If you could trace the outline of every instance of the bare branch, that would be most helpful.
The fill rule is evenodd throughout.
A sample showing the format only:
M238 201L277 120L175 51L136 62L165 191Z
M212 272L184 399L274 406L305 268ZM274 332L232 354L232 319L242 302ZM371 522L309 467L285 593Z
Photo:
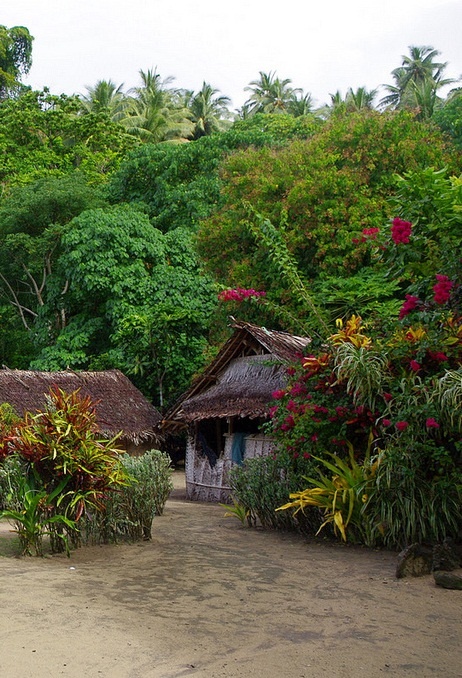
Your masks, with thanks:
M0 277L3 281L11 294L12 298L8 299L10 304L18 309L21 319L25 329L30 330L28 323L25 316L25 312L29 314L34 317L37 317L37 313L26 307L21 304L15 292L8 281L0 271Z

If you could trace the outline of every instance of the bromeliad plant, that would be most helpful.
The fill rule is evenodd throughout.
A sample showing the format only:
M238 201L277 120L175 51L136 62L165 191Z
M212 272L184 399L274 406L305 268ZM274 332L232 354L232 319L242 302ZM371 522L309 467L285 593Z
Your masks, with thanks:
M342 541L349 539L371 545L371 532L367 519L364 514L363 508L373 491L374 481L378 460L371 464L369 452L361 465L356 462L353 447L349 444L349 458L347 462L334 454L328 454L331 460L315 457L320 466L318 470L318 478L306 477L305 479L312 487L289 495L290 501L275 510L280 511L295 509L294 514L309 508L320 509L323 513L323 521L317 534L325 527L329 525L333 526L334 534L340 534ZM332 473L330 477L321 471L322 466Z

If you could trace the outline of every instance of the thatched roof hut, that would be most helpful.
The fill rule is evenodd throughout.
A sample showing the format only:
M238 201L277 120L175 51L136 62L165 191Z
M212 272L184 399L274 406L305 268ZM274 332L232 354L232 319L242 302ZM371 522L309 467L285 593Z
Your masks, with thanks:
M229 495L228 476L230 468L244 459L268 454L272 448L272 439L261 432L261 424L268 413L273 393L286 384L286 365L304 353L309 342L308 338L291 335L285 332L268 330L250 323L233 321L234 333L221 349L216 357L168 412L162 424L164 432L169 432L180 426L188 428L188 439L186 453L186 490L188 498L209 501L226 501Z
M21 417L26 411L33 412L40 411L44 406L51 387L57 387L69 393L78 390L83 397L89 396L95 406L98 427L104 436L112 437L121 432L119 442L129 452L140 452L156 445L158 438L157 426L161 420L161 415L156 409L130 381L127 377L117 370L112 370L93 372L76 372L72 371L50 372L11 370L3 367L0 371L0 403L9 402Z
M286 377L284 365L296 360L298 355L302 355L310 340L281 331L270 330L242 321L233 321L232 326L235 330L230 339L225 343L212 363L199 375L190 388L183 394L166 414L163 424L166 430L179 425L208 418L237 416L254 418L266 415L274 391L284 386Z

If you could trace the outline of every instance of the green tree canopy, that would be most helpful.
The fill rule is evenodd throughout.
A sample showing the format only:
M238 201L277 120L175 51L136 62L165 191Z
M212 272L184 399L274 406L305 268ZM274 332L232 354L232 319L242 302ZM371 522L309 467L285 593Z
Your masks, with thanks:
M140 203L145 206L154 226L165 232L183 226L196 230L198 223L220 204L222 183L219 170L222 159L228 154L241 148L285 145L289 139L309 137L320 123L311 116L297 118L259 114L250 119L236 122L227 132L201 138L193 143L175 145L171 144L145 144L133 150L112 178L108 190L109 199L115 203L123 202Z
M281 306L296 317L301 314L288 283L268 261L268 244L263 245L264 234L255 229L255 212L269 220L284 243L310 290L322 296L322 301L337 309L348 301L347 307L366 299L371 309L379 298L384 301L397 290L393 282L385 286L382 279L368 280L367 268L370 264L370 250L363 241L375 233L391 215L388 199L395 189L395 175L430 165L441 166L451 163L451 157L445 150L443 138L430 127L416 121L408 113L382 114L368 110L357 113L334 116L315 134L305 141L297 140L282 148L246 149L229 156L222 169L223 185L223 206L201 224L198 234L199 251L208 271L223 285L267 290L266 305ZM287 313L284 317L285 329L291 323ZM351 281L347 290L346 280Z
M50 174L61 175L79 169L92 182L101 183L115 170L128 149L134 145L134 139L127 134L121 126L111 121L105 111L81 115L81 102L77 97L55 96L47 92L28 91L16 100L9 99L0 105L0 184L5 189L14 184L25 184Z
M4 26L0 26L0 102L20 89L20 81L22 76L28 73L32 64L32 43L34 38L31 36L27 28L20 26L13 27L9 29Z
M35 327L37 337L44 349L32 365L40 369L87 368L99 369L117 367L127 373L159 404L164 404L172 395L186 386L190 377L202 363L210 317L216 303L216 295L210 280L201 274L194 254L190 237L185 231L177 230L165 235L153 227L145 214L129 206L124 205L106 209L94 209L81 213L63 230L60 253L54 271L48 280L46 301L41 309Z

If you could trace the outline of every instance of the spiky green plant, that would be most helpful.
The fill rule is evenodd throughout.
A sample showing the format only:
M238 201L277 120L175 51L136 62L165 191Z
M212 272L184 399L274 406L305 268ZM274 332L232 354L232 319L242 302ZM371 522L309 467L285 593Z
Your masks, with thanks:
M462 432L462 368L456 370L448 371L440 378L435 382L434 399L442 420L448 423L459 432Z
M380 397L384 389L384 385L388 372L388 357L383 353L364 346L356 346L348 342L343 342L336 347L334 353L334 371L339 382L346 382L346 389L348 394L352 395L354 402L367 406L372 412L375 408L376 400Z
M322 509L324 516L324 520L319 529L318 534L326 525L332 525L335 534L340 534L343 541L360 536L363 543L370 544L371 540L368 522L363 513L362 507L368 499L373 487L373 481L377 466L377 462L371 465L369 453L363 464L358 464L354 457L353 447L349 444L349 460L344 460L334 454L328 453L332 460L315 457L316 461L333 474L329 477L318 470L319 478L306 477L305 479L313 487L289 495L290 501L276 509L276 512L294 508L296 513L307 508L313 508Z

